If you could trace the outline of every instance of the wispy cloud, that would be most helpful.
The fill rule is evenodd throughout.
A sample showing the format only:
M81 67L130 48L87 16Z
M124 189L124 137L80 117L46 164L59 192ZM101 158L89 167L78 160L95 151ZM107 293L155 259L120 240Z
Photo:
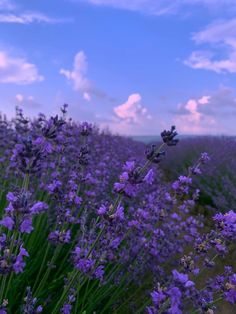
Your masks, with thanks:
M52 18L40 13L26 13L22 14L4 13L0 13L0 23L8 23L23 24L40 23L55 24L64 22L67 20Z
M186 65L195 69L200 69L211 70L217 73L227 72L232 73L236 73L236 19L232 19L225 21L219 21L206 27L206 28L199 32L193 35L192 39L197 45L204 44L209 44L209 50L194 51L185 62ZM220 57L218 56L222 50L223 47L226 57Z
M73 21L70 19L63 19L53 18L46 15L40 12L32 12L24 11L20 6L15 4L15 2L8 0L0 0L0 23L7 23L22 24L41 23L54 24L68 22Z
M89 102L94 98L96 98L108 101L112 103L115 101L115 98L110 96L110 95L102 90L93 82L87 77L88 68L88 64L87 57L84 51L80 51L75 54L73 65L72 69L68 70L68 69L61 68L59 72L61 75L65 76L67 80L72 86L74 90L79 92L83 95L82 96L85 101Z
M38 70L36 65L28 62L26 59L17 57L13 57L11 56L5 51L0 50L0 83L13 83L21 85L31 84L31 83L43 81L44 77L38 73Z
M90 92L92 89L92 85L90 81L88 80L86 76L87 72L87 58L84 52L80 50L75 56L74 60L73 69L71 70L67 70L62 68L59 73L63 75L67 78L68 81L72 82L74 90L76 90L82 92L83 96L84 99L88 101L92 99L91 98Z
M236 6L235 0L128 0L130 1L124 0L72 0L74 1L91 3L89 4L100 6L104 6L133 11L137 11L149 14L156 15L176 14L182 9L187 9L190 13L193 8L193 6L197 6L204 7L211 9L212 8L217 9L224 8L228 9L228 6L231 5L231 9Z

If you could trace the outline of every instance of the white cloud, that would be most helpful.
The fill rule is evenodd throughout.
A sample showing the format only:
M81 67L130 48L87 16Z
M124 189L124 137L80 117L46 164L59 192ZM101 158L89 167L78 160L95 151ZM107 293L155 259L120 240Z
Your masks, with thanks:
M232 73L236 73L236 19L232 19L227 21L219 21L208 26L203 30L193 35L192 39L193 39L196 44L209 44L211 50L205 51L194 51L186 61L185 59L185 64L195 69L203 69L215 71L217 73L227 72ZM215 56L222 50L222 47L225 51L226 57L219 57Z
M135 94L131 94L126 102L114 108L114 112L116 116L120 119L129 123L139 123L144 119L142 118L147 118L147 108L143 107L141 104L142 99L139 93ZM149 114L148 116L149 120L151 117Z
M36 82L40 82L44 80L44 77L38 73L38 70L35 64L30 63L26 60L24 58L14 57L9 56L9 54L5 51L1 51L0 49L0 83L13 83L21 85L30 84Z
M90 92L92 88L92 85L86 76L87 72L87 59L85 54L82 50L75 55L73 69L71 70L66 70L62 68L59 73L63 75L66 77L68 81L72 82L74 90L76 90L82 92L85 100L90 101L91 97Z
M8 23L23 24L40 23L44 23L53 24L63 22L63 20L51 18L43 14L39 13L26 13L22 14L4 13L0 13L0 23Z
M73 1L86 2L94 5L101 6L105 6L133 11L137 11L155 15L161 15L178 13L180 9L186 9L192 12L194 6L197 6L216 9L217 8L219 9L224 8L228 9L229 4L231 7L231 9L236 6L235 0L128 0L130 1L124 0L75 0Z

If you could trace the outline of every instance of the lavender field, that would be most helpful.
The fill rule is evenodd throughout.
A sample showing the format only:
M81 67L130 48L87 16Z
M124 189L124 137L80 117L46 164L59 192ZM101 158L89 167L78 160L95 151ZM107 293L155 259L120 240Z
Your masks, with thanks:
M236 75L236 0L0 0L0 273L0 314L236 314Z
M0 313L79 313L84 314L101 313L172 313L235 313L236 304L235 241L236 236L235 188L236 174L235 161L236 141L230 138L201 138L179 141L175 126L161 132L161 142L148 145L106 132L88 123L75 123L67 114L67 104L58 115L48 118L42 114L30 121L19 108L14 119L0 118L1 201L0 272Z

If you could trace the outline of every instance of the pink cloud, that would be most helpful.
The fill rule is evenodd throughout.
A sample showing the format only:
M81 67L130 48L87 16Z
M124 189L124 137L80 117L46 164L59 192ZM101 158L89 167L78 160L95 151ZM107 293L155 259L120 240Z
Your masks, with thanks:
M200 107L208 104L211 98L210 96L202 96L201 98L197 99L189 99L185 104L180 106L186 110L186 112L182 114L174 116L174 121L175 125L177 125L179 132L183 133L192 134L204 134L208 133L211 128L212 125L213 127L216 123L215 119L213 117L203 114Z
M143 107L141 103L142 98L140 94L136 93L137 94L131 94L126 102L114 108L114 112L117 117L122 120L124 120L129 123L130 122L132 122L137 123L142 121L145 116L146 119L147 115L147 108Z
M234 134L234 129L233 131L234 126L233 122L235 118L236 114L236 99L234 93L232 89L228 87L221 86L219 89L213 92L208 95L204 95L198 98L192 98L188 100L184 103L178 105L178 109L173 119L173 123L177 126L180 133L195 134Z

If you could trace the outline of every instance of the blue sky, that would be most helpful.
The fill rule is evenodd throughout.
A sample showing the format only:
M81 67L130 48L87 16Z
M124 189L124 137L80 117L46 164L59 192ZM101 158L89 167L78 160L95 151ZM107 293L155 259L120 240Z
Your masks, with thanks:
M0 111L12 118L16 104L25 110L26 115L34 116L39 112L55 114L63 103L69 103L69 113L76 121L87 120L109 128L114 132L124 134L149 135L154 134L174 123L181 134L236 134L236 98L235 94L236 56L236 0L93 0L23 0L19 1L0 0L0 92L1 96Z

